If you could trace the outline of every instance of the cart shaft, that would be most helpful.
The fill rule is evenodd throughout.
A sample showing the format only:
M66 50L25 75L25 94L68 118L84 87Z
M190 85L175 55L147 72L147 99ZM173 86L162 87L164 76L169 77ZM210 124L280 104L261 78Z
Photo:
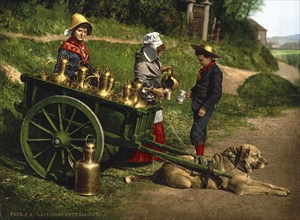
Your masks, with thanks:
M176 155L186 155L196 156L196 155L180 150L152 141L146 140L148 141L143 141L143 144L148 144L154 147L156 147L166 151L167 152L161 152L157 150L141 146L138 148L143 152L148 153L154 156L156 156L162 159L164 159L179 165L185 168L193 170L198 171L206 172L208 168L207 166L195 163L175 156ZM213 169L213 174L216 175L225 177L230 178L232 178L232 174L215 169ZM174 155L170 154L171 153L176 154Z

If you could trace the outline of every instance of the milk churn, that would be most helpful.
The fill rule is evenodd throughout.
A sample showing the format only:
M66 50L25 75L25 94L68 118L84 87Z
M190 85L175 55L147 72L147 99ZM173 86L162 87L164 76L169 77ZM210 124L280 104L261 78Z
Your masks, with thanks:
M88 196L97 194L99 190L100 165L99 162L94 160L95 154L95 140L89 140L87 139L93 135L88 135L86 138L85 145L83 149L83 156L82 160L77 161L75 168L75 190L78 194Z

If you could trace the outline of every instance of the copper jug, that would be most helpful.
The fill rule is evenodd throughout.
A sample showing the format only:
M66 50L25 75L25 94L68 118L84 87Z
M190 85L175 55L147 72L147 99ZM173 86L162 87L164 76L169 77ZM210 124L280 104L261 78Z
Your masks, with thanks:
M67 68L68 64L68 60L63 58L62 60L61 58L60 66L60 70L56 73L53 74L51 78L52 81L58 84L65 85L69 85L70 79L68 75L66 73Z
M95 154L95 140L92 141L87 138L91 135L87 135L85 145L83 149L83 156L82 160L77 161L75 168L75 190L78 194L86 196L95 195L98 193L99 189L100 167L100 166L99 162L94 160Z

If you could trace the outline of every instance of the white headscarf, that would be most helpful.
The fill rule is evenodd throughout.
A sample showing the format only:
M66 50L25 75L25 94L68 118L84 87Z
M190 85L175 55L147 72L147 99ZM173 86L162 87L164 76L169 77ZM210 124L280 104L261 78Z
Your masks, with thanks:
M67 36L71 36L73 31L74 30L67 29L64 31L64 35Z
M146 34L143 41L144 47L143 52L146 58L149 62L151 62L157 59L157 47L158 47L163 44L163 43L160 38L158 32L152 32L147 34Z

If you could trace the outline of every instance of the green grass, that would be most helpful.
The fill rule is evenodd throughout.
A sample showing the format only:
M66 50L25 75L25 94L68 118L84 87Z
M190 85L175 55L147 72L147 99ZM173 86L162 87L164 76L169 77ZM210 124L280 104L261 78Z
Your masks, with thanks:
M274 56L278 56L289 55L300 55L300 50L273 50L271 51Z
M300 50L272 50L272 55L277 59L281 61L296 67L300 72Z
M49 214L55 217L67 217L68 212L74 219L74 213L82 215L88 214L92 215L93 219L120 219L122 216L122 208L121 199L126 197L130 198L137 197L141 197L135 193L136 191L145 187L145 184L131 184L127 185L124 181L124 176L132 174L141 174L146 175L151 173L161 165L157 162L138 168L128 167L116 168L112 168L102 172L100 177L99 194L92 196L80 196L74 190L74 182L65 183L62 185L42 179L36 175L22 157L20 148L17 145L15 150L0 148L0 190L1 194L0 199L0 205L2 217L13 217L19 213L31 215L34 217L48 217L46 216L40 216ZM159 186L151 185L147 185L147 188L159 188ZM5 200L5 204L1 203Z

